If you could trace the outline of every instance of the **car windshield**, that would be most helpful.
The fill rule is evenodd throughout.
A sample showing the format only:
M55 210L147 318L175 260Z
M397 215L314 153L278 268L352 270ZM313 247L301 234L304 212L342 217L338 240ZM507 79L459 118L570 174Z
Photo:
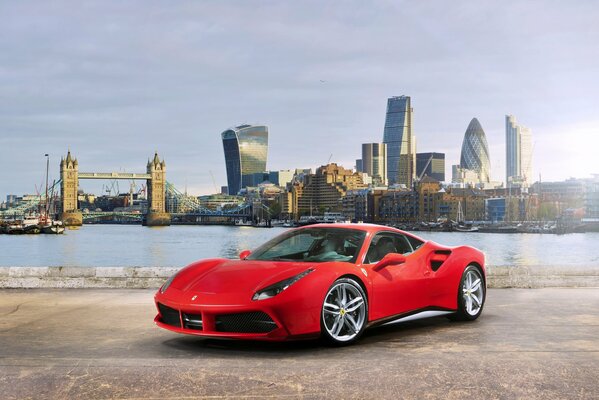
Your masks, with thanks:
M334 261L355 262L367 232L359 230L339 228L328 228L306 228L289 231L271 240L260 247L245 259L252 260L293 261L319 262Z

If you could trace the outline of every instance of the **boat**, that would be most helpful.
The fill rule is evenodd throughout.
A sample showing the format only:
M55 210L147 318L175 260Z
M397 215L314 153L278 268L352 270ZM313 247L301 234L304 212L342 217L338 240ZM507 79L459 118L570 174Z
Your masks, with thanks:
M469 227L462 225L457 225L459 226L455 226L453 229L458 232L479 232L479 228L477 227Z
M32 225L24 225L23 229L25 234L40 234L42 230L42 229L39 225L35 224L30 224Z
M51 195L48 191L48 176L49 158L47 158L46 171L46 184L44 201L43 208L40 208L40 215L38 221L39 230L45 234L63 234L65 230L61 220L55 220L50 216L52 215L50 211L53 207L55 198L53 189ZM45 157L48 157L47 153ZM54 188L54 184L52 187Z
M506 225L508 226L491 226L482 227L478 230L483 233L519 233L518 227Z
M26 228L32 226L39 226L40 220L38 216L30 214L30 215L25 216L25 217L22 221L22 226Z
M303 226L315 224L324 222L324 218L321 216L301 216L298 222L298 226Z
M20 223L11 223L13 224L6 225L4 230L6 234L10 234L15 235L24 234L25 230L22 224Z
M65 230L64 226L62 225L61 221L52 221L51 223L43 226L41 231L45 234L63 234Z
M271 222L266 220L261 220L252 225L252 226L256 227L269 228L273 226L269 223Z

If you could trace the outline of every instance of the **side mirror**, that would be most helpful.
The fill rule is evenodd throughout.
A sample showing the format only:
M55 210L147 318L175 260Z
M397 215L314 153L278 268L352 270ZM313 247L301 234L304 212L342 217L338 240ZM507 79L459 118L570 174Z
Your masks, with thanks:
M244 250L240 252L239 257L242 261L243 260L251 254L251 250Z
M404 255L397 253L389 253L383 257L373 268L373 270L377 271L390 265L398 265L406 262L406 258Z

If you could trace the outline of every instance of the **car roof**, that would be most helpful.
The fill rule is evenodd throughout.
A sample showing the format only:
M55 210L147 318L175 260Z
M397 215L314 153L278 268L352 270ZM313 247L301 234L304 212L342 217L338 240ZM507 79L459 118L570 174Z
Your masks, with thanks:
M396 228L391 227L383 225L364 223L322 223L318 224L313 224L300 227L297 229L314 228L334 228L347 229L360 230L370 232L377 232L382 230L393 231L404 233L404 232Z

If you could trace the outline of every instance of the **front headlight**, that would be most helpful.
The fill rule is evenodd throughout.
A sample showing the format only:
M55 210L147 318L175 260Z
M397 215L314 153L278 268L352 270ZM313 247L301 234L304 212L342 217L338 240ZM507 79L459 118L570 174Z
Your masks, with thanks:
M176 273L169 278L167 280L162 286L160 289L160 291L163 295L164 294L176 276L178 274Z
M290 278L284 280L264 288L256 292L251 300L261 300L271 298L275 296L283 291L296 282L315 270L311 268L303 272Z

